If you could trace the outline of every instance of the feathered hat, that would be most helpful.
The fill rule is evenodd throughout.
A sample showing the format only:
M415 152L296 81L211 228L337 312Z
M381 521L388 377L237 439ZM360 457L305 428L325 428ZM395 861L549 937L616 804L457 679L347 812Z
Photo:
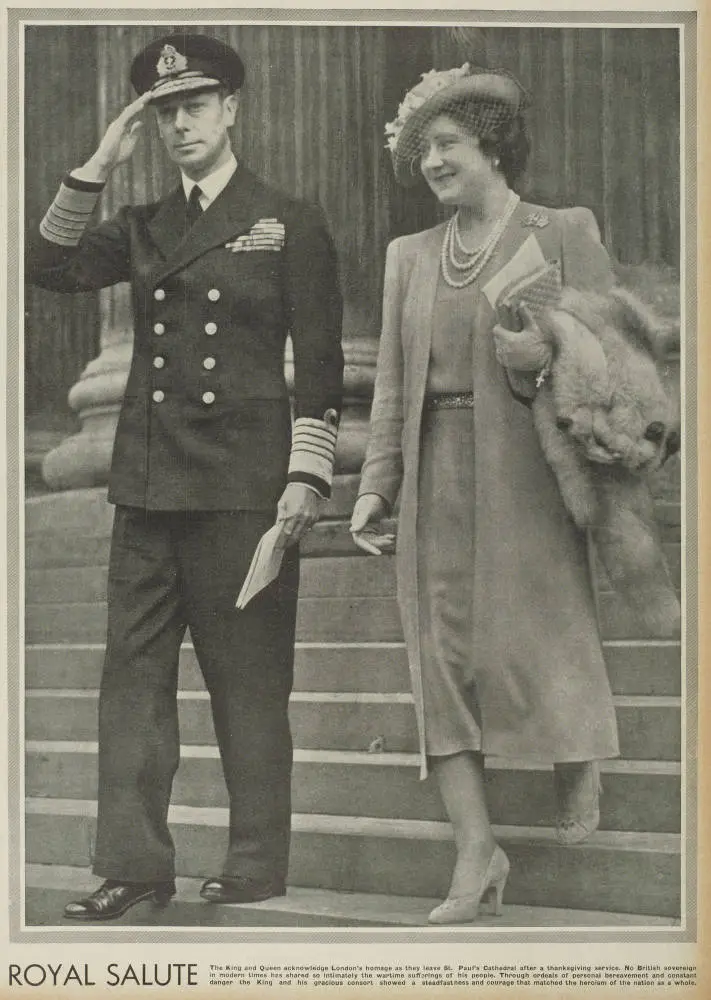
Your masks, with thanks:
M431 120L439 115L446 115L454 109L466 108L468 125L473 133L480 137L492 136L503 125L513 120L528 105L528 96L518 80L506 70L489 70L473 67L466 63L461 67L442 71L432 70L422 75L420 82L407 92L398 109L397 117L385 126L386 143L391 152L395 176L402 185L412 184L418 175L417 160L420 155L423 132Z

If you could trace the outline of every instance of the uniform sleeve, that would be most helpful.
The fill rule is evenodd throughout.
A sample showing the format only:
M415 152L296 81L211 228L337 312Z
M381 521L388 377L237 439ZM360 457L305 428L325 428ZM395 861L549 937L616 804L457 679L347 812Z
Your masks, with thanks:
M404 422L404 364L401 333L402 303L399 268L399 241L395 240L388 247L385 267L382 322L368 445L364 464L362 468L359 495L376 492L393 508L401 485L403 469L402 446L402 434Z
M91 225L91 218L104 185L78 180L70 174L63 179L58 192L40 224L38 233L30 234L27 243L26 275L28 282L53 291L70 293L94 290L121 282L130 280L130 259L128 209L123 209L111 220L95 225Z
M321 209L306 205L301 217L288 228L285 247L286 283L286 302L294 354L295 414L287 482L300 482L314 489L324 498L330 497L335 457L336 439L342 401L343 371L343 355L341 343L342 305L335 249Z

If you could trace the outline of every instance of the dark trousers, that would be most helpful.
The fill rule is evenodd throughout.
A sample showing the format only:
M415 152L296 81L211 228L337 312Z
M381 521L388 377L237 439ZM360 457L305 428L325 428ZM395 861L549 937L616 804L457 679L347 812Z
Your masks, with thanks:
M285 878L288 865L292 745L287 712L292 684L299 553L287 549L280 577L239 612L234 605L259 538L273 523L275 515L264 512L150 512L134 508L116 507L108 578L108 635L99 706L99 783L97 835L93 872L102 877L127 881L170 880L174 874L174 846L166 820L180 750L177 707L178 661L181 642L188 626L209 695L230 805L229 843L222 875Z

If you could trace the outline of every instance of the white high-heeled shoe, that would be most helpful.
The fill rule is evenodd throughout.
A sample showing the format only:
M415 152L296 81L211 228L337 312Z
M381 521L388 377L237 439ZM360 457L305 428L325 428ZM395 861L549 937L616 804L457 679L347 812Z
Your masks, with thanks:
M555 764L554 769L554 783L557 801L556 838L561 845L568 846L584 842L599 826L600 818L599 802L601 790L600 770L598 761L590 761L573 764Z
M485 901L493 904L492 912L499 917L502 912L502 897L510 869L509 859L497 844L482 879L480 892L454 897L450 897L431 911L427 921L432 924L447 924L471 922L477 918Z

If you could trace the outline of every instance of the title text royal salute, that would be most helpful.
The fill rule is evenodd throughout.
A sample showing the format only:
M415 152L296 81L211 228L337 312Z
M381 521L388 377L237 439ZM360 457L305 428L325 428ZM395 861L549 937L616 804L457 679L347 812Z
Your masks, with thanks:
M153 42L134 59L130 78L140 96L113 121L93 157L66 176L35 237L29 240L28 280L61 293L131 282L135 333L133 356L115 441L108 496L116 506L108 582L108 636L99 707L99 802L94 872L106 880L96 892L65 907L67 917L87 920L112 919L143 899L166 900L174 893L175 853L167 822L172 780L178 765L177 676L179 647L188 626L209 693L230 803L229 843L222 873L204 883L201 895L212 902L249 902L284 893L288 859L292 749L287 712L292 681L299 538L317 520L330 491L342 389L341 304L334 249L320 208L295 200L263 183L235 157L228 134L238 112L244 69L237 52L213 38L179 32ZM139 116L150 104L168 155L181 171L180 183L170 196L153 204L123 208L110 221L92 223L96 203L111 172L131 157L143 126ZM279 578L240 612L233 607L257 543L276 518L287 550ZM294 348L295 416L293 427L284 370L285 340L290 333Z
M86 963L57 963L10 964L8 968L8 985L24 987L67 987L74 986L89 987L99 985L97 977L103 975L103 984L113 987L134 986L198 986L198 964L185 962L141 963L109 963L100 971Z

